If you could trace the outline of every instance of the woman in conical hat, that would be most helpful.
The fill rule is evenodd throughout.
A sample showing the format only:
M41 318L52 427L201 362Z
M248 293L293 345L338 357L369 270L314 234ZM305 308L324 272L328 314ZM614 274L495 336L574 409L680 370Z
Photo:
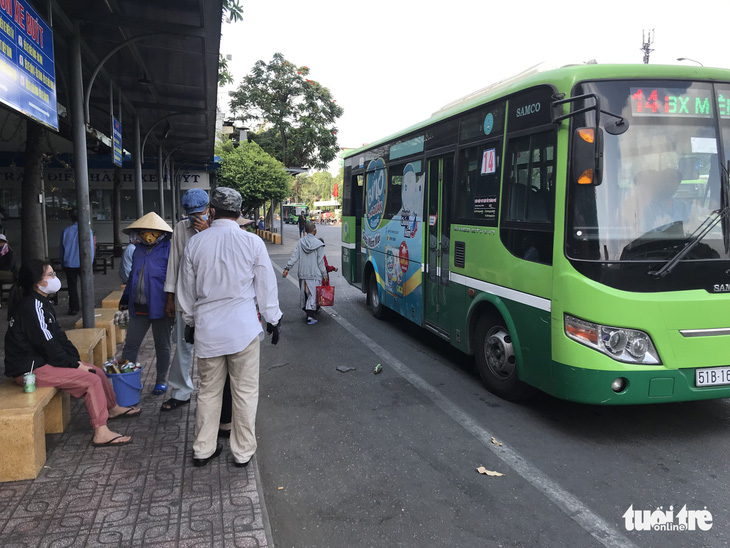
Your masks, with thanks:
M136 362L140 346L150 326L152 327L156 354L156 382L152 393L156 395L165 394L167 387L167 373L170 361L170 338L173 322L164 312L166 297L164 289L172 229L160 216L151 211L124 229L125 233L135 232L139 233L139 242L133 254L131 271L119 306L120 310L129 309L129 322L127 335L122 355L122 361Z

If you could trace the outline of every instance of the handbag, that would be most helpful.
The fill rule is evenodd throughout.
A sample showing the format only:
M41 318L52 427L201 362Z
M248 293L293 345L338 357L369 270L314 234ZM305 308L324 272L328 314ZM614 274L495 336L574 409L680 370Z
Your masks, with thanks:
M316 302L318 306L334 306L334 298L335 288L329 284L329 276L323 281L323 285L321 285L316 287Z

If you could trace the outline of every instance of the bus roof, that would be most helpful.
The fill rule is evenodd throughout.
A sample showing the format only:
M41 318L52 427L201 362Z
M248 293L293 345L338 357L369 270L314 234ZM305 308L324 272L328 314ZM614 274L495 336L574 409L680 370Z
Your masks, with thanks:
M670 79L685 79L707 81L730 81L730 69L677 65L647 65L643 64L623 65L605 65L590 63L591 64L568 65L557 68L547 64L536 65L514 76L490 85L446 105L434 113L427 119L393 134L358 148L349 150L342 157L348 158L374 147L408 134L488 102L539 84L551 83L563 90L568 90L579 81L595 79L623 79L627 78Z

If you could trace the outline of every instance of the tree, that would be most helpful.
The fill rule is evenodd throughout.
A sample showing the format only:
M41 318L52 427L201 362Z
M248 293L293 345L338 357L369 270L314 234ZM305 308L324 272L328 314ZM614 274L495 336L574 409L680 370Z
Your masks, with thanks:
M289 195L291 178L280 162L268 154L255 143L244 141L236 147L231 141L217 143L215 153L221 157L221 165L217 176L219 186L228 186L239 191L242 197L242 208L244 212L254 210L270 200L280 201Z
M222 0L222 16L223 22L234 23L243 20L243 7L239 4L239 0ZM234 79L229 70L228 63L228 59L221 54L219 54L218 85L220 87L234 83Z
M305 66L298 67L286 60L282 54L276 53L269 65L260 60L256 62L250 74L245 77L236 91L231 92L230 108L241 121L258 124L258 131L249 135L270 154L279 160L286 166L323 169L335 158L338 152L336 120L342 115L343 110L332 97L330 90L315 81L305 78L311 70Z

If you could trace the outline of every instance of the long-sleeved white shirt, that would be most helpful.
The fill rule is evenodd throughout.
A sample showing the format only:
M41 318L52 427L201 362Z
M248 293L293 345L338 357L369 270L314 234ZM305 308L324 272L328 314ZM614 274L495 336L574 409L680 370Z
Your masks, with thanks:
M198 357L207 358L232 354L244 350L256 336L263 340L263 331L256 315L256 301L263 319L272 323L278 322L283 314L279 308L277 280L263 240L258 236L242 230L234 220L218 219L213 221L210 228L197 234L190 239L185 248L182 266L178 276L177 295L186 324L195 326L195 352Z
M164 289L165 293L177 293L177 283L184 253L185 247L190 238L198 232L192 225L189 219L183 219L175 225L172 237ZM179 304L176 295L176 308Z

